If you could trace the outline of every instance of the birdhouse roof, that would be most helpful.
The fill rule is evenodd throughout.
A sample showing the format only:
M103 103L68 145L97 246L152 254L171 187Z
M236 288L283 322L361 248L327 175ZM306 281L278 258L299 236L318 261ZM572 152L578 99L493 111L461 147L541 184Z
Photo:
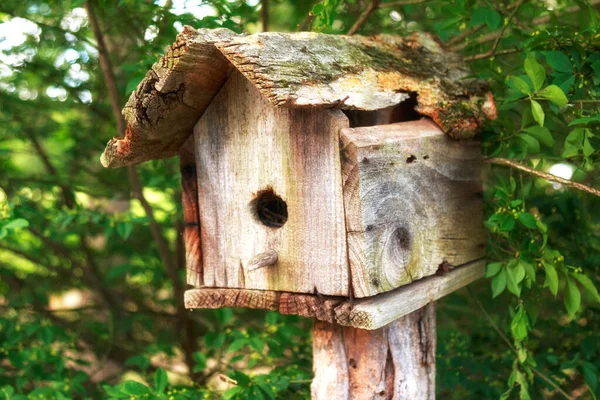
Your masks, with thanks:
M125 137L112 139L101 158L105 167L117 167L174 156L193 130L194 126L232 71L236 69L249 79L274 106L301 108L334 108L356 110L375 110L397 105L416 93L416 112L431 118L449 135L458 139L469 138L477 133L485 117L493 119L496 113L493 98L482 82L470 77L470 72L459 55L445 51L430 35L418 32L409 37L382 35L372 37L332 35L316 33L279 33L271 32L248 35L240 35L226 29L196 29L186 26L164 55L153 67L131 95L123 111L127 124Z

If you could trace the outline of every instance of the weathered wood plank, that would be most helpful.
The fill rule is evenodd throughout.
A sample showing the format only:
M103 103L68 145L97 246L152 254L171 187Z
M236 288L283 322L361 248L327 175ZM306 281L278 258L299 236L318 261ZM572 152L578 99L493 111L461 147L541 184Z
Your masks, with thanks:
M342 169L349 263L354 296L360 298L382 293L435 273L441 264L459 265L482 257L485 251L484 242L483 210L481 174L482 159L479 141L452 141L431 121L421 120L380 126L344 129L341 134L342 148Z
M313 332L313 366L315 377L310 387L313 400L330 399L342 400L387 399L402 400L406 399L425 400L435 399L435 353L437 341L436 326L435 303L431 303L379 329L370 331L323 322L316 320Z
M307 295L272 291L217 288L201 288L188 290L185 294L185 306L190 309L204 308L240 307L276 310L284 314L298 315L357 328L371 330L378 329L395 320L403 317L463 287L484 276L485 270L485 260L477 260L442 274L425 278L389 292L364 299L351 300L342 297Z
M342 325L358 327L364 329L376 329L389 323L447 295L469 284L485 275L485 260L481 259L453 269L449 272L421 279L412 283L389 292L360 300L356 300L352 303L348 302L342 304L336 308L336 322Z
M197 287L201 286L203 282L200 234L197 179L196 166L194 152L194 139L191 135L179 151L182 191L182 203L184 227L184 239L186 254L186 278L187 284Z
M228 29L196 29L186 26L160 60L155 63L130 97L123 110L127 125L125 138L115 138L109 141L101 158L102 164L106 167L121 167L127 165L136 164L149 160L176 156L180 148L193 131L193 127L217 92L226 80L232 66L213 45L217 42L226 41L237 35Z
M319 293L329 295L347 295L349 282L346 248L346 238L340 169L339 130L348 126L347 118L338 110L309 110L277 108L268 102L251 83L238 72L234 72L195 127L198 185L201 189L199 200L205 286L287 291L298 293ZM275 201L276 196L287 205L287 219L272 221L275 226L268 226L260 220L259 204L266 206L262 212L274 214L270 202ZM258 255L272 251L277 252L277 262L259 269L249 270Z

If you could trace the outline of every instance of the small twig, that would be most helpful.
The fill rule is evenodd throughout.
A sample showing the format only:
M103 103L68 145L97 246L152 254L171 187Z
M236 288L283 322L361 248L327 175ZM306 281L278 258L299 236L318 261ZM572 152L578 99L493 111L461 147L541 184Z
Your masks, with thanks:
M446 46L451 46L460 42L467 37L477 32L486 26L485 24L482 24L466 30L449 40L446 44Z
M512 20L518 11L520 7L526 0L519 0L516 4L511 13L508 17L502 28L496 37L491 49L487 52L473 56L472 60L484 59L485 58L493 57L496 53L500 41L509 27ZM468 56L465 60L469 60Z
M302 22L298 27L298 31L302 32L305 31L310 31L312 26L312 23L314 19L314 14L310 11Z
M401 1L395 1L384 3L380 3L378 7L380 8L391 7L419 4L426 2L430 0L405 0Z
M262 28L263 32L268 32L269 30L269 0L261 0L261 16Z
M351 27L347 33L348 35L352 35L356 33L362 26L367 20L370 16L379 6L381 0L372 0L367 7L359 17L355 24Z
M516 48L513 48L495 52L496 53L490 52L488 52L479 54L472 56L466 57L465 56L464 61L468 61L479 60L494 57L501 55L512 54L518 52L522 51L521 50Z
M492 164L507 166L514 168L545 179L554 182L589 193L594 195L600 197L600 190L598 190L582 184L568 180L552 174L540 171L534 169L508 159L500 158L488 158L485 162Z
M483 305L474 295L469 287L466 288L471 298L479 307L482 313L483 313L490 325L513 352L517 353L517 350L504 333L500 329L495 323ZM562 389L559 385L554 382L547 376L543 373L535 368L530 366L531 371L539 377L545 381L553 387L567 399L572 400L574 399Z
M553 15L557 17L566 14L574 13L580 11L580 7L577 5L566 8L563 12L550 13L546 15L533 19L529 25L535 27L543 24L548 23ZM500 32L492 32L476 39L476 42L480 44L493 40L496 40L498 36L502 36ZM449 48L454 51L459 51L464 49L469 43L461 43ZM600 5L600 0L591 0L587 3L592 7Z

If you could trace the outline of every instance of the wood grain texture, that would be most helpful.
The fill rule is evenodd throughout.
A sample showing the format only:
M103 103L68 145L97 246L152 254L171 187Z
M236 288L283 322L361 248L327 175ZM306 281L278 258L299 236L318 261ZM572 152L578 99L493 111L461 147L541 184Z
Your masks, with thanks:
M370 298L350 300L344 297L322 296L258 290L213 288L201 288L185 291L185 306L190 309L204 308L240 307L276 310L284 314L298 315L357 328L371 330L378 329L423 307L463 287L484 276L485 270L485 260L480 260L455 268L446 273L422 279L411 284Z
M191 135L179 151L182 192L182 203L184 227L184 239L186 254L186 280L187 284L197 287L201 286L203 282L199 219L198 196L197 177L194 150L195 149L193 136Z
M370 331L317 321L313 330L313 366L315 377L311 386L312 400L356 400L371 399L426 400L435 399L435 353L437 341L436 328L435 303L430 304L379 329Z
M125 138L115 138L109 141L101 158L102 164L106 167L119 167L140 163L148 160L165 158L177 155L180 148L192 133L195 124L227 78L232 66L213 45L217 42L226 41L237 35L228 29L196 29L186 26L166 52L152 67L130 97L123 110L127 125Z
M344 302L344 298L338 297L295 294L283 292L240 289L203 288L191 289L185 292L185 305L187 309L206 308L213 309L227 307L237 307L278 311L283 314L301 316L335 323L335 308Z
M479 141L452 141L431 121L421 120L371 127L342 129L342 171L349 260L354 297L362 298L391 290L426 276L433 275L444 261L452 265L459 265L480 258L485 254L481 173L482 158Z
M348 126L347 118L338 110L309 110L278 108L269 103L251 83L238 72L234 72L226 84L195 127L196 153L199 186L201 190L199 200L204 272L204 285L214 287L258 289L346 296L348 292L348 272L339 147L339 129ZM288 217L284 225L278 228L267 226L259 220L256 208L259 195L272 192L286 202ZM256 256L272 249L278 253L277 264L249 272L248 265Z
M470 77L471 73L459 55L445 51L429 34L416 33L409 37L382 35L372 37L331 35L305 32L293 33L268 32L251 35L238 35L226 29L193 29L187 25L131 95L123 111L127 123L126 136L122 139L111 139L100 161L107 167L119 167L174 156L192 131L193 127L226 79L231 70L238 69L275 105L289 107L330 108L374 110L397 105L417 93L417 112L432 118L446 133L455 138L470 138L478 132L485 118L496 119L496 107L491 94L483 82Z

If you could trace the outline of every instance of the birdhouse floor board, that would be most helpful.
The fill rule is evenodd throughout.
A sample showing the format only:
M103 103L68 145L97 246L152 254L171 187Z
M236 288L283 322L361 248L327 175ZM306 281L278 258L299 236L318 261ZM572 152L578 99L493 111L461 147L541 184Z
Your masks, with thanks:
M187 290L185 294L185 305L187 309L205 308L241 307L277 311L281 313L313 318L323 321L368 330L377 329L413 312L463 287L484 276L485 272L485 259L478 259L434 276L428 277L391 291L368 298L350 300L344 297L326 296L259 290L219 288L199 288Z

